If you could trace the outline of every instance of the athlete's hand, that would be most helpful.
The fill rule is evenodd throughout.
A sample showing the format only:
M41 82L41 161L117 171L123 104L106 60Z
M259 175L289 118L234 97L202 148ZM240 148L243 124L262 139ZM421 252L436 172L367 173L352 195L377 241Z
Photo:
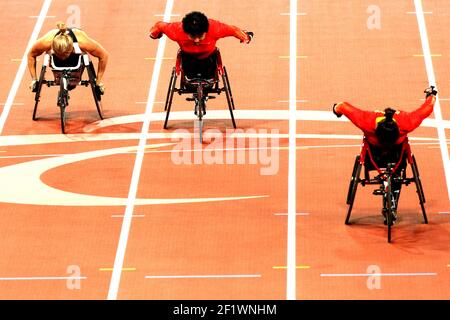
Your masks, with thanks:
M241 38L241 41L239 42L243 43L244 42L248 44L249 43L250 43L254 36L254 33L249 31L246 31L244 30L245 37Z
M341 114L340 114L335 110L337 109L335 109L338 104L336 103L335 102L332 108L333 113L339 118L343 115Z
M33 79L30 84L29 87L30 89L34 94L37 90L38 80L34 79Z
M426 89L425 89L424 93L426 93L426 98L427 98L431 95L437 96L435 95L437 95L437 91L434 86L431 86Z
M150 38L155 39L155 40L161 38L163 35L164 34L160 32L157 30L159 29L154 26L155 27L151 27L153 28L151 29L149 34Z
M105 92L105 87L103 83L101 82L97 83L96 84L96 89L99 91L97 92L101 94L99 95L103 95Z

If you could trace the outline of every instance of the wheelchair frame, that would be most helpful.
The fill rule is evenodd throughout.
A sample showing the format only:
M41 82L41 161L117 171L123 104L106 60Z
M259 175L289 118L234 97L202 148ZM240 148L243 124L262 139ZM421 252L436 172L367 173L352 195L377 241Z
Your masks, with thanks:
M365 137L364 138L360 154L356 156L348 191L346 202L349 206L345 223L347 225L351 224L349 222L357 190L358 184L364 185L378 185L381 187L373 192L374 195L381 195L383 200L383 213L385 213L386 222L388 229L388 242L391 243L391 229L396 218L396 214L402 185L408 186L411 183L415 183L418 196L425 224L429 223L424 205L426 202L418 169L415 157L412 153L408 139L403 142L399 159L397 163L388 163L386 168L380 168L375 162L371 152L370 145ZM411 167L412 177L408 178L406 172L408 163ZM370 178L370 171L377 171L378 175ZM364 165L364 177L360 179L361 170ZM398 191L393 188L393 184L398 185ZM367 165L372 165L374 169L369 170Z
M57 104L60 109L61 132L65 135L66 117L66 108L69 104L69 91L75 88L69 88L70 77L72 72L80 72L80 78L77 85L90 86L91 88L99 117L103 120L101 101L101 94L98 89L96 83L96 76L95 69L90 60L88 54L84 53L79 56L77 67L58 67L54 64L53 57L49 54L45 54L43 63L35 91L35 104L32 118L35 122L37 119L37 109L39 104L43 85L47 85L47 87L55 86L59 86ZM45 80L45 74L48 67L54 72L60 72L60 77L58 82L54 73L55 80ZM87 69L88 75L88 80L81 80L85 69Z
M195 105L194 114L198 117L199 131L199 137L201 144L203 141L202 135L203 127L203 117L206 113L206 104L207 100L217 98L209 94L215 94L219 95L224 91L226 94L227 102L231 117L233 128L236 129L236 124L233 112L235 109L234 102L230 85L229 79L226 68L223 64L219 49L216 47L216 59L217 67L215 77L212 79L190 79L185 76L182 69L181 50L178 50L175 67L173 67L168 89L165 104L164 111L166 111L166 116L164 124L164 129L168 129L168 121L172 105L174 92L176 92L180 95L185 94L192 94L192 98L186 98L187 101L194 101ZM177 78L180 77L180 83L178 89L176 86ZM223 84L222 88L219 85L219 78L220 76Z

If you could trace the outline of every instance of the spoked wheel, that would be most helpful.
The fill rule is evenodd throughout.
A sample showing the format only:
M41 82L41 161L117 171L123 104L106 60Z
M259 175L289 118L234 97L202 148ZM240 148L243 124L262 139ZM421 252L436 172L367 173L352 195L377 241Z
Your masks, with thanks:
M347 203L349 206L347 216L345 222L346 225L348 225L351 214L356 193L359 182L360 174L362 167L361 163L360 162L360 156L358 155L355 160L354 167L353 166L352 176L350 181L349 188L347 196Z
M37 119L36 115L37 113L37 108L40 101L40 96L42 87L44 80L46 70L46 66L42 66L41 72L39 78L35 91L35 104L33 112L32 120L36 121Z
M414 155L412 156L413 162L411 166L413 174L413 176L416 186L417 193L419 197L420 204L425 224L428 224L428 221L424 205L426 201L425 198L418 169Z
M92 64L89 64L87 68L90 86L92 91L98 114L101 120L103 120L101 98L101 93L97 87L96 82L96 77L95 70Z

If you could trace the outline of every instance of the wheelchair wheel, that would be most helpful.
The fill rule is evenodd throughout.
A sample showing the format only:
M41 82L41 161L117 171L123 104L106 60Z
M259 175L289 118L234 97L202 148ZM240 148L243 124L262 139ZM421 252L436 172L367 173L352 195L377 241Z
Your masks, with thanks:
M202 145L203 141L203 115L206 114L206 104L202 86L197 87L197 97L195 107L195 113L197 114L198 118L198 122L199 140Z
M65 127L66 117L65 106L60 106L60 114L61 126L61 130L64 135L65 133Z
M61 78L60 83L60 89L58 93L58 97L57 104L60 108L60 114L61 130L64 135L65 133L66 114L66 110L65 110L68 105L68 96L67 81L65 78Z
M225 66L223 66L224 74L224 80L226 81L226 85L228 89L230 97L231 105L232 105L232 109L235 110L234 102L233 98L230 84L228 74L226 70Z
M223 67L224 71L222 78L224 86L225 94L226 92L227 101L229 109L231 116L233 127L235 129L237 128L234 117L233 111L235 108L230 86L229 85L228 75L227 74L226 69L227 68Z
M167 94L166 99L164 111L166 111L166 118L164 124L164 129L167 129L167 126L170 112L173 99L173 94L174 96L176 82L177 78L176 69L177 68L173 67L172 74L170 80Z
M102 114L101 95L101 94L97 88L96 83L96 75L95 70L91 62L87 67L88 74L90 86L92 91L98 114L101 120L105 119L104 118Z
M413 162L411 165L413 176L416 186L416 188L420 203L425 224L428 224L428 221L425 208L424 205L426 201L425 198L423 190L419 173L415 157L414 158L414 155L412 156Z
M351 214L356 193L359 182L362 165L360 162L360 155L356 156L356 157L352 173L352 175L347 196L347 204L349 205L348 212L346 217L345 224L348 225Z
M36 113L37 115L37 108L40 101L40 97L41 91L45 76L46 68L46 66L42 66L41 72L39 78L36 89L35 96L35 104L33 112L32 120L35 121L37 120Z
M395 198L392 188L392 182L391 177L389 174L385 183L385 193L383 198L384 208L386 208L386 220L388 231L388 243L392 242L391 241L391 231L394 220L394 214L395 214L394 210L396 209Z
M203 119L201 118L199 118L198 122L199 138L200 144L203 144Z

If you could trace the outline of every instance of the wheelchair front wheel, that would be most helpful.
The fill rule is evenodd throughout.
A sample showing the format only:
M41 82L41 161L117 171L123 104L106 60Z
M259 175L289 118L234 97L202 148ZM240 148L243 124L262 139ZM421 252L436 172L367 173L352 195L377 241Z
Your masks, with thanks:
M64 135L65 133L65 129L66 117L65 106L60 106L60 114L61 126L61 130Z
M388 243L392 242L391 241L391 231L395 217L395 212L396 208L395 197L393 193L391 176L389 175L385 183L385 188L384 190L385 192L383 200L384 204L384 208L386 209L386 221L388 229Z

